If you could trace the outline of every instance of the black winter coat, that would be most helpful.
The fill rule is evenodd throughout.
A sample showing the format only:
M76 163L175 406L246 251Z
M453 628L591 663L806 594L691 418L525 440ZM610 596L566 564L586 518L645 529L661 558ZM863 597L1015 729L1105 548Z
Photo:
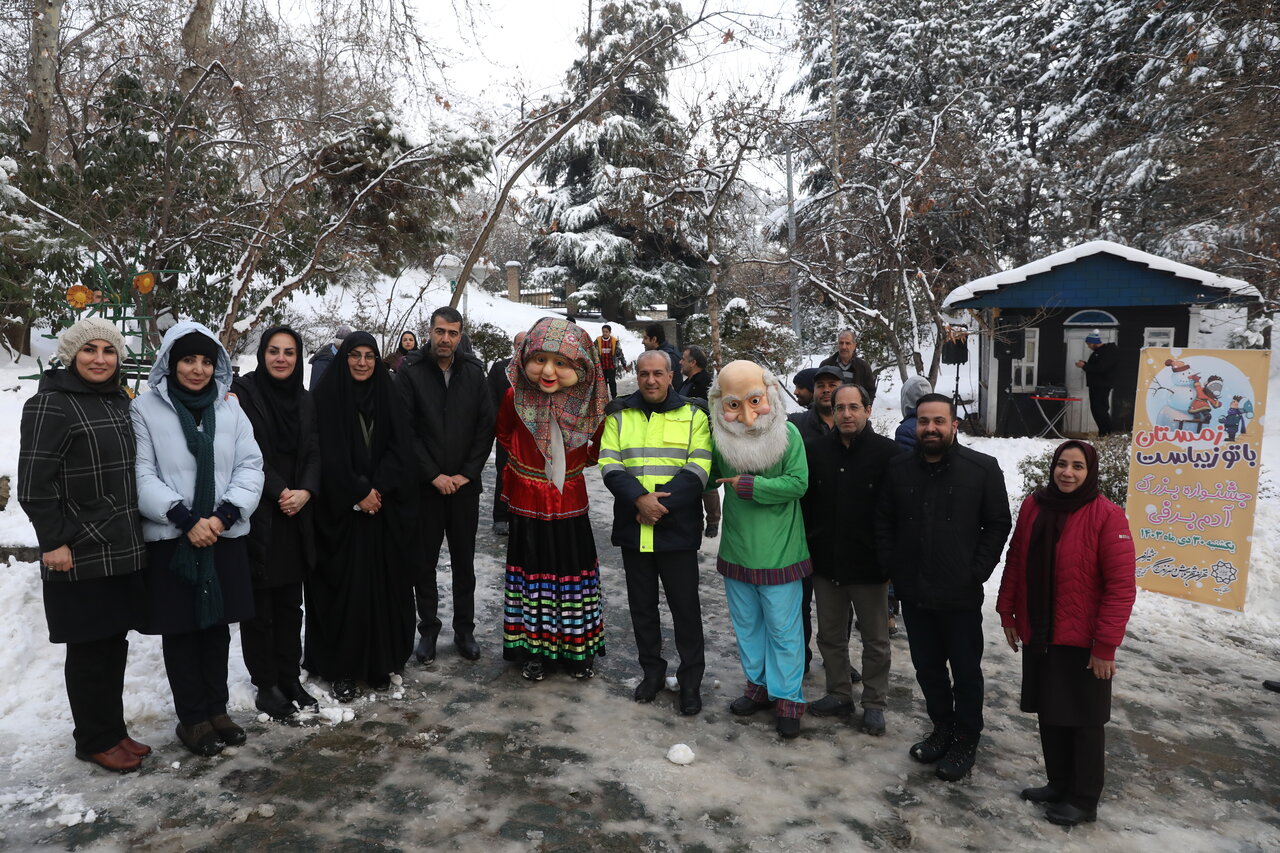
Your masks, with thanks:
M802 438L806 441L826 436L833 432L833 428L826 425L817 411L816 404L803 411L788 414L788 420L796 426Z
M1120 355L1118 347L1113 343L1105 343L1091 353L1083 368L1086 375L1086 387L1104 389L1114 388L1116 369L1119 365Z
M696 398L706 401L709 397L709 392L713 381L710 371L703 369L693 376L686 379L678 389L678 393L685 398Z
M407 359L396 375L396 386L405 405L412 430L420 484L425 489L433 489L432 482L437 476L461 474L470 480L458 493L480 493L481 476L494 440L496 413L482 363L477 359L459 352L455 354L450 382L446 388L443 374L434 358Z
M41 564L41 576L46 582L75 581L132 574L143 569L144 549L137 499L136 470L136 441L129 414L130 397L117 385L110 391L99 390L68 369L52 369L43 373L37 393L24 404L20 427L17 498L36 531L40 549L46 553L67 544L72 550L73 568L68 572L51 572Z
M838 430L805 442L809 471L809 487L801 502L809 548L814 572L836 584L878 584L890 579L878 559L874 517L885 473L893 458L908 451L892 440L877 434L868 423L846 449Z
M513 358L508 357L494 362L490 368L486 378L495 413L499 410L506 391L512 387L507 375L507 371Z
M288 460L275 452L269 434L271 425L257 386L255 372L234 378L231 389L249 419L263 457L264 483L262 498L251 518L247 546L255 583L260 586L270 586L302 579L275 577L272 570L277 568L269 558L273 527L276 522L298 525L302 547L300 555L304 572L314 568L316 559L314 520L314 507L320 491L322 469L318 428L314 399L310 392L303 390L299 410L300 431L303 439L295 449L290 470L285 470ZM296 517L290 519L279 509L278 498L284 489L304 489L311 493L311 499Z
M883 572L891 576L897 598L929 609L956 610L981 608L984 582L989 578L1000 559L1012 522L1003 473L994 457L954 444L939 463L927 464L919 451L894 457L888 468L875 515L877 550Z
M846 378L860 385L866 390L873 403L876 395L876 376L867 362L855 354L852 358L847 372L852 374ZM846 369L839 363L839 356L838 351L822 361L819 366L835 366L842 370Z

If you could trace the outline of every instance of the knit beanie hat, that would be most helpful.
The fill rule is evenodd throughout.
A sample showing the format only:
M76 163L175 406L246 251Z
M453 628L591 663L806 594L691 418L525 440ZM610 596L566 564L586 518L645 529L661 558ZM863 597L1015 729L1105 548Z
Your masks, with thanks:
M79 320L59 335L56 353L59 360L64 366L70 368L74 361L77 352L87 343L94 340L103 340L115 347L122 361L126 354L125 341L118 327L107 319L97 316L90 316Z
M1085 340L1086 344L1102 344L1102 340L1100 330L1094 328L1087 336Z
M219 346L214 339L199 331L192 331L173 342L169 352L169 368L171 375L176 368L176 365L185 357L193 355L203 355L216 365L218 360Z
M793 379L793 385L798 388L802 388L811 392L814 392L815 382L814 376L817 372L816 368L806 368L796 373Z

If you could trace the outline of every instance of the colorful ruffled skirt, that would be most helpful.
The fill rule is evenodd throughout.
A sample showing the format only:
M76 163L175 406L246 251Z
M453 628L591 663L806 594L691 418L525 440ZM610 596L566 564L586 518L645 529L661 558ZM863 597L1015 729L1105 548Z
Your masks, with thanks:
M540 520L512 513L510 520L504 599L504 660L524 662L532 660L560 666L571 674L591 667L595 656L605 654L602 598L597 553L588 515L558 520Z

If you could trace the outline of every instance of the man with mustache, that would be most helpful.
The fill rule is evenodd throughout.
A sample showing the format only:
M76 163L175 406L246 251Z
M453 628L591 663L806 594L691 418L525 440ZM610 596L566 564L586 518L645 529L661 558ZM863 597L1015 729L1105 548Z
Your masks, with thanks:
M982 622L983 585L996 567L1012 525L1003 473L994 458L956 444L958 421L952 399L932 392L917 400L917 452L897 456L889 464L876 509L876 545L882 573L892 579L907 627L911 656L934 731L910 748L911 757L924 763L937 763L936 776L947 781L957 781L972 769L983 725Z
M799 502L808 488L808 469L803 441L797 429L786 420L781 387L773 374L758 365L740 359L723 367L709 397L715 446L711 477L727 486L723 510L723 529L716 570L723 575L730 615L747 684L743 695L730 705L731 712L742 717L772 707L778 734L784 738L797 738L805 704L801 689L805 657L801 620L802 580L812 571Z

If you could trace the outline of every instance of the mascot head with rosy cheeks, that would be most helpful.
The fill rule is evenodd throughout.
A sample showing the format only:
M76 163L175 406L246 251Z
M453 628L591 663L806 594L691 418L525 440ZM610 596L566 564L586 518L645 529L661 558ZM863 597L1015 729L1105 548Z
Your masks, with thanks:
M723 458L739 473L757 473L767 470L781 460L787 449L789 437L781 386L772 373L759 365L744 360L728 363L719 373L708 399L715 443Z

